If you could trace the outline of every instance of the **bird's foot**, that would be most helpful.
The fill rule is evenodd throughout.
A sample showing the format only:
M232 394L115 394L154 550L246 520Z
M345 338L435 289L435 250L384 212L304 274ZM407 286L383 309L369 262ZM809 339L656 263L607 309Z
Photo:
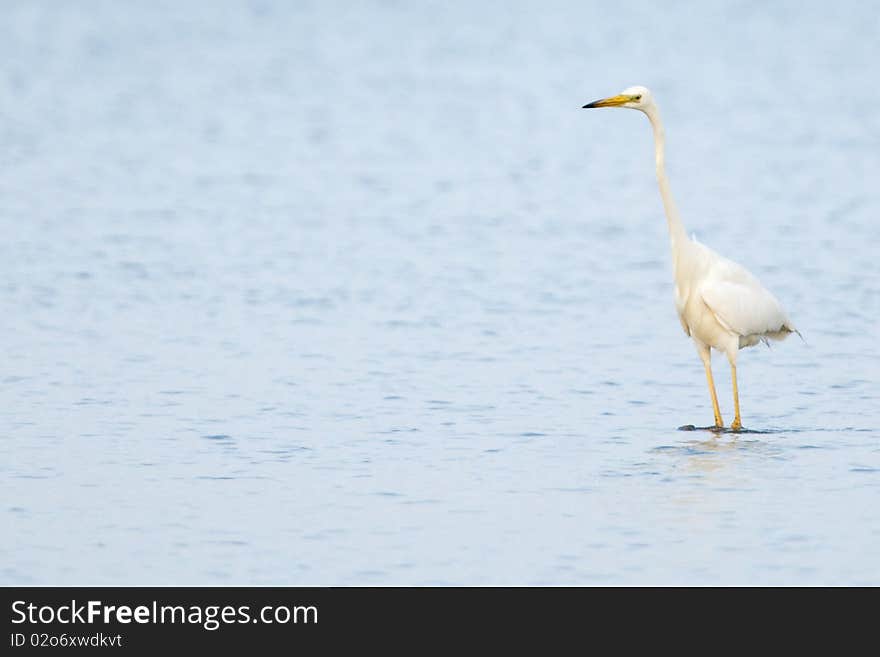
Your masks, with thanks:
M737 416L731 425L730 429L734 431L738 431L742 429L742 426L741 419Z

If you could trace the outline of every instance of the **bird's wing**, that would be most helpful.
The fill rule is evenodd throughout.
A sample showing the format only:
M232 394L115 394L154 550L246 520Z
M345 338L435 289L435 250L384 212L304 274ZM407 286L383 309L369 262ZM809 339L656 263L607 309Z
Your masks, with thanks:
M749 272L735 263L723 259L700 288L700 294L704 302L723 326L741 336L758 335L778 332L790 326L789 319L778 300Z

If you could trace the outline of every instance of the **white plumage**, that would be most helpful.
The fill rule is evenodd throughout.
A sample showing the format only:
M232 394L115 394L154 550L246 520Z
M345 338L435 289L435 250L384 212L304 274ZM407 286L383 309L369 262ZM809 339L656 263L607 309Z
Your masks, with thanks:
M644 87L629 87L618 95L590 103L584 108L605 107L622 107L640 110L646 114L654 130L656 171L671 240L675 286L675 304L683 329L693 340L704 365L712 400L716 428L724 427L717 399L710 362L710 348L725 353L731 365L735 414L731 429L738 430L742 428L736 373L737 350L772 339L782 340L796 330L778 300L759 281L753 274L740 265L722 256L695 240L688 239L670 192L665 170L665 137L658 110L650 91Z

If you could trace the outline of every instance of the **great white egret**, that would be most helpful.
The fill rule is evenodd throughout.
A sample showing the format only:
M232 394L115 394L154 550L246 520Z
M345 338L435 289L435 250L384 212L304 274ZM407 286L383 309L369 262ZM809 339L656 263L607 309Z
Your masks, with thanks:
M584 108L620 107L639 110L648 117L654 132L656 172L670 235L675 286L675 305L683 329L693 340L704 366L713 407L716 428L724 428L714 384L710 360L712 348L726 354L731 366L735 415L731 428L739 431L742 427L737 385L736 364L738 350L772 339L781 341L796 330L778 300L746 269L694 240L689 240L672 197L664 166L664 131L656 104L650 91L643 86L633 86L614 96L589 103Z

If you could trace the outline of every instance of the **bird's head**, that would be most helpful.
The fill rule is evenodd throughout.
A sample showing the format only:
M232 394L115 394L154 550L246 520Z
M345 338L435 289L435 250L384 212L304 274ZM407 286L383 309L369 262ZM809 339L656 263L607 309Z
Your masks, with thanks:
M626 89L617 95L595 101L584 105L582 108L620 107L635 109L647 112L654 104L652 94L648 88L641 86L633 86Z

